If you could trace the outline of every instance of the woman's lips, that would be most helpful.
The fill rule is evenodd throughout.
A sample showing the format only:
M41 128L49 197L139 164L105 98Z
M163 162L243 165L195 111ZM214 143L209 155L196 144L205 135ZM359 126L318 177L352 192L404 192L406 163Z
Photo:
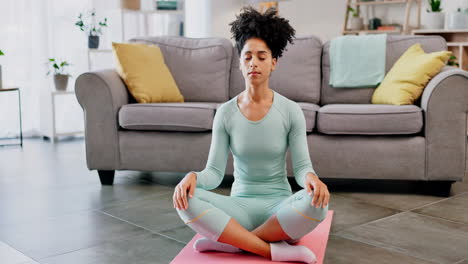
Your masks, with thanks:
M261 73L256 72L253 72L249 73L249 75L258 75Z

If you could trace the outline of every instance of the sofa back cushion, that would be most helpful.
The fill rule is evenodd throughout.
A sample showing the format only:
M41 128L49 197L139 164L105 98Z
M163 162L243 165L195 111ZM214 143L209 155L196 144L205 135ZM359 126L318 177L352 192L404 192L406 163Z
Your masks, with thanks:
M224 102L228 100L228 91L230 71L232 56L232 44L228 39L222 38L192 38L177 36L157 36L155 37L141 37L130 39L129 42L152 44L157 45L161 50L163 54L165 62L176 82L186 102Z
M322 64L322 75L323 73L320 105L343 103L346 104L371 104L371 99L374 92L375 88L336 88L329 86L330 70L329 49L330 51L330 41L328 41L323 45ZM446 40L439 36L424 36L402 35L387 35L386 60L386 73L390 70L399 57L411 46L416 43L421 43L423 49L427 53L444 50L447 50Z
M294 44L288 43L282 57L278 58L276 69L272 73L269 80L269 87L290 99L299 102L318 103L320 98L320 84L321 74L320 65L322 44L319 38L311 35L305 36L298 36L293 40ZM239 57L237 49L233 44L233 56L229 89L229 94L230 98L234 97L245 89L245 80L239 67Z

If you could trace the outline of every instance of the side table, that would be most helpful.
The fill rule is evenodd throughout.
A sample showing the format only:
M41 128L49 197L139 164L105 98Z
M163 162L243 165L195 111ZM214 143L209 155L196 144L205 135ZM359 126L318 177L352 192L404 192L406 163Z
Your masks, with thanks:
M1 147L6 146L16 145L20 145L22 149L23 142L22 129L22 125L21 106L21 102L20 89L17 87L13 87L15 88L0 88L0 92L12 92L17 91L18 93L18 102L19 116L20 132L20 143L6 144L4 144L0 145ZM9 139L7 138L1 138L4 139Z
M55 90L48 93L45 99L44 105L44 109L41 110L42 114L41 115L41 130L44 139L46 137L50 139L52 143L55 143L57 136L72 136L78 134L84 134L84 131L61 132L57 132L56 121L56 96L73 96L76 100L75 91L71 90L63 91L57 91ZM75 104L78 104L77 100Z

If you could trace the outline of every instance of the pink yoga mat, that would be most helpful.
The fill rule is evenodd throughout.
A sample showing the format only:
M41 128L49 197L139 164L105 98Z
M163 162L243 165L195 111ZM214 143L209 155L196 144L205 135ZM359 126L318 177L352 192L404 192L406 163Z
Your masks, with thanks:
M172 261L171 264L201 263L206 264L216 263L217 264L221 263L225 264L234 263L289 263L293 264L299 262L280 262L272 261L263 257L248 252L236 253L228 253L211 251L203 252L197 252L193 247L194 242L198 239L202 237L200 234L196 234L193 238ZM311 249L316 255L318 260L317 264L322 264L324 259L326 247L332 222L333 210L329 210L326 219L320 223L317 227L308 234L302 238L300 240L296 245L303 245Z

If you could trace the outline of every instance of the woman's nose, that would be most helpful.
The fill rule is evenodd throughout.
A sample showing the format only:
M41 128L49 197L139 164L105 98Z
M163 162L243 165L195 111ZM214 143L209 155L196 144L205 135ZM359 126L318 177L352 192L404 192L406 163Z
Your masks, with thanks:
M252 66L250 67L255 66L257 65L257 59L253 58L249 61L249 66Z

